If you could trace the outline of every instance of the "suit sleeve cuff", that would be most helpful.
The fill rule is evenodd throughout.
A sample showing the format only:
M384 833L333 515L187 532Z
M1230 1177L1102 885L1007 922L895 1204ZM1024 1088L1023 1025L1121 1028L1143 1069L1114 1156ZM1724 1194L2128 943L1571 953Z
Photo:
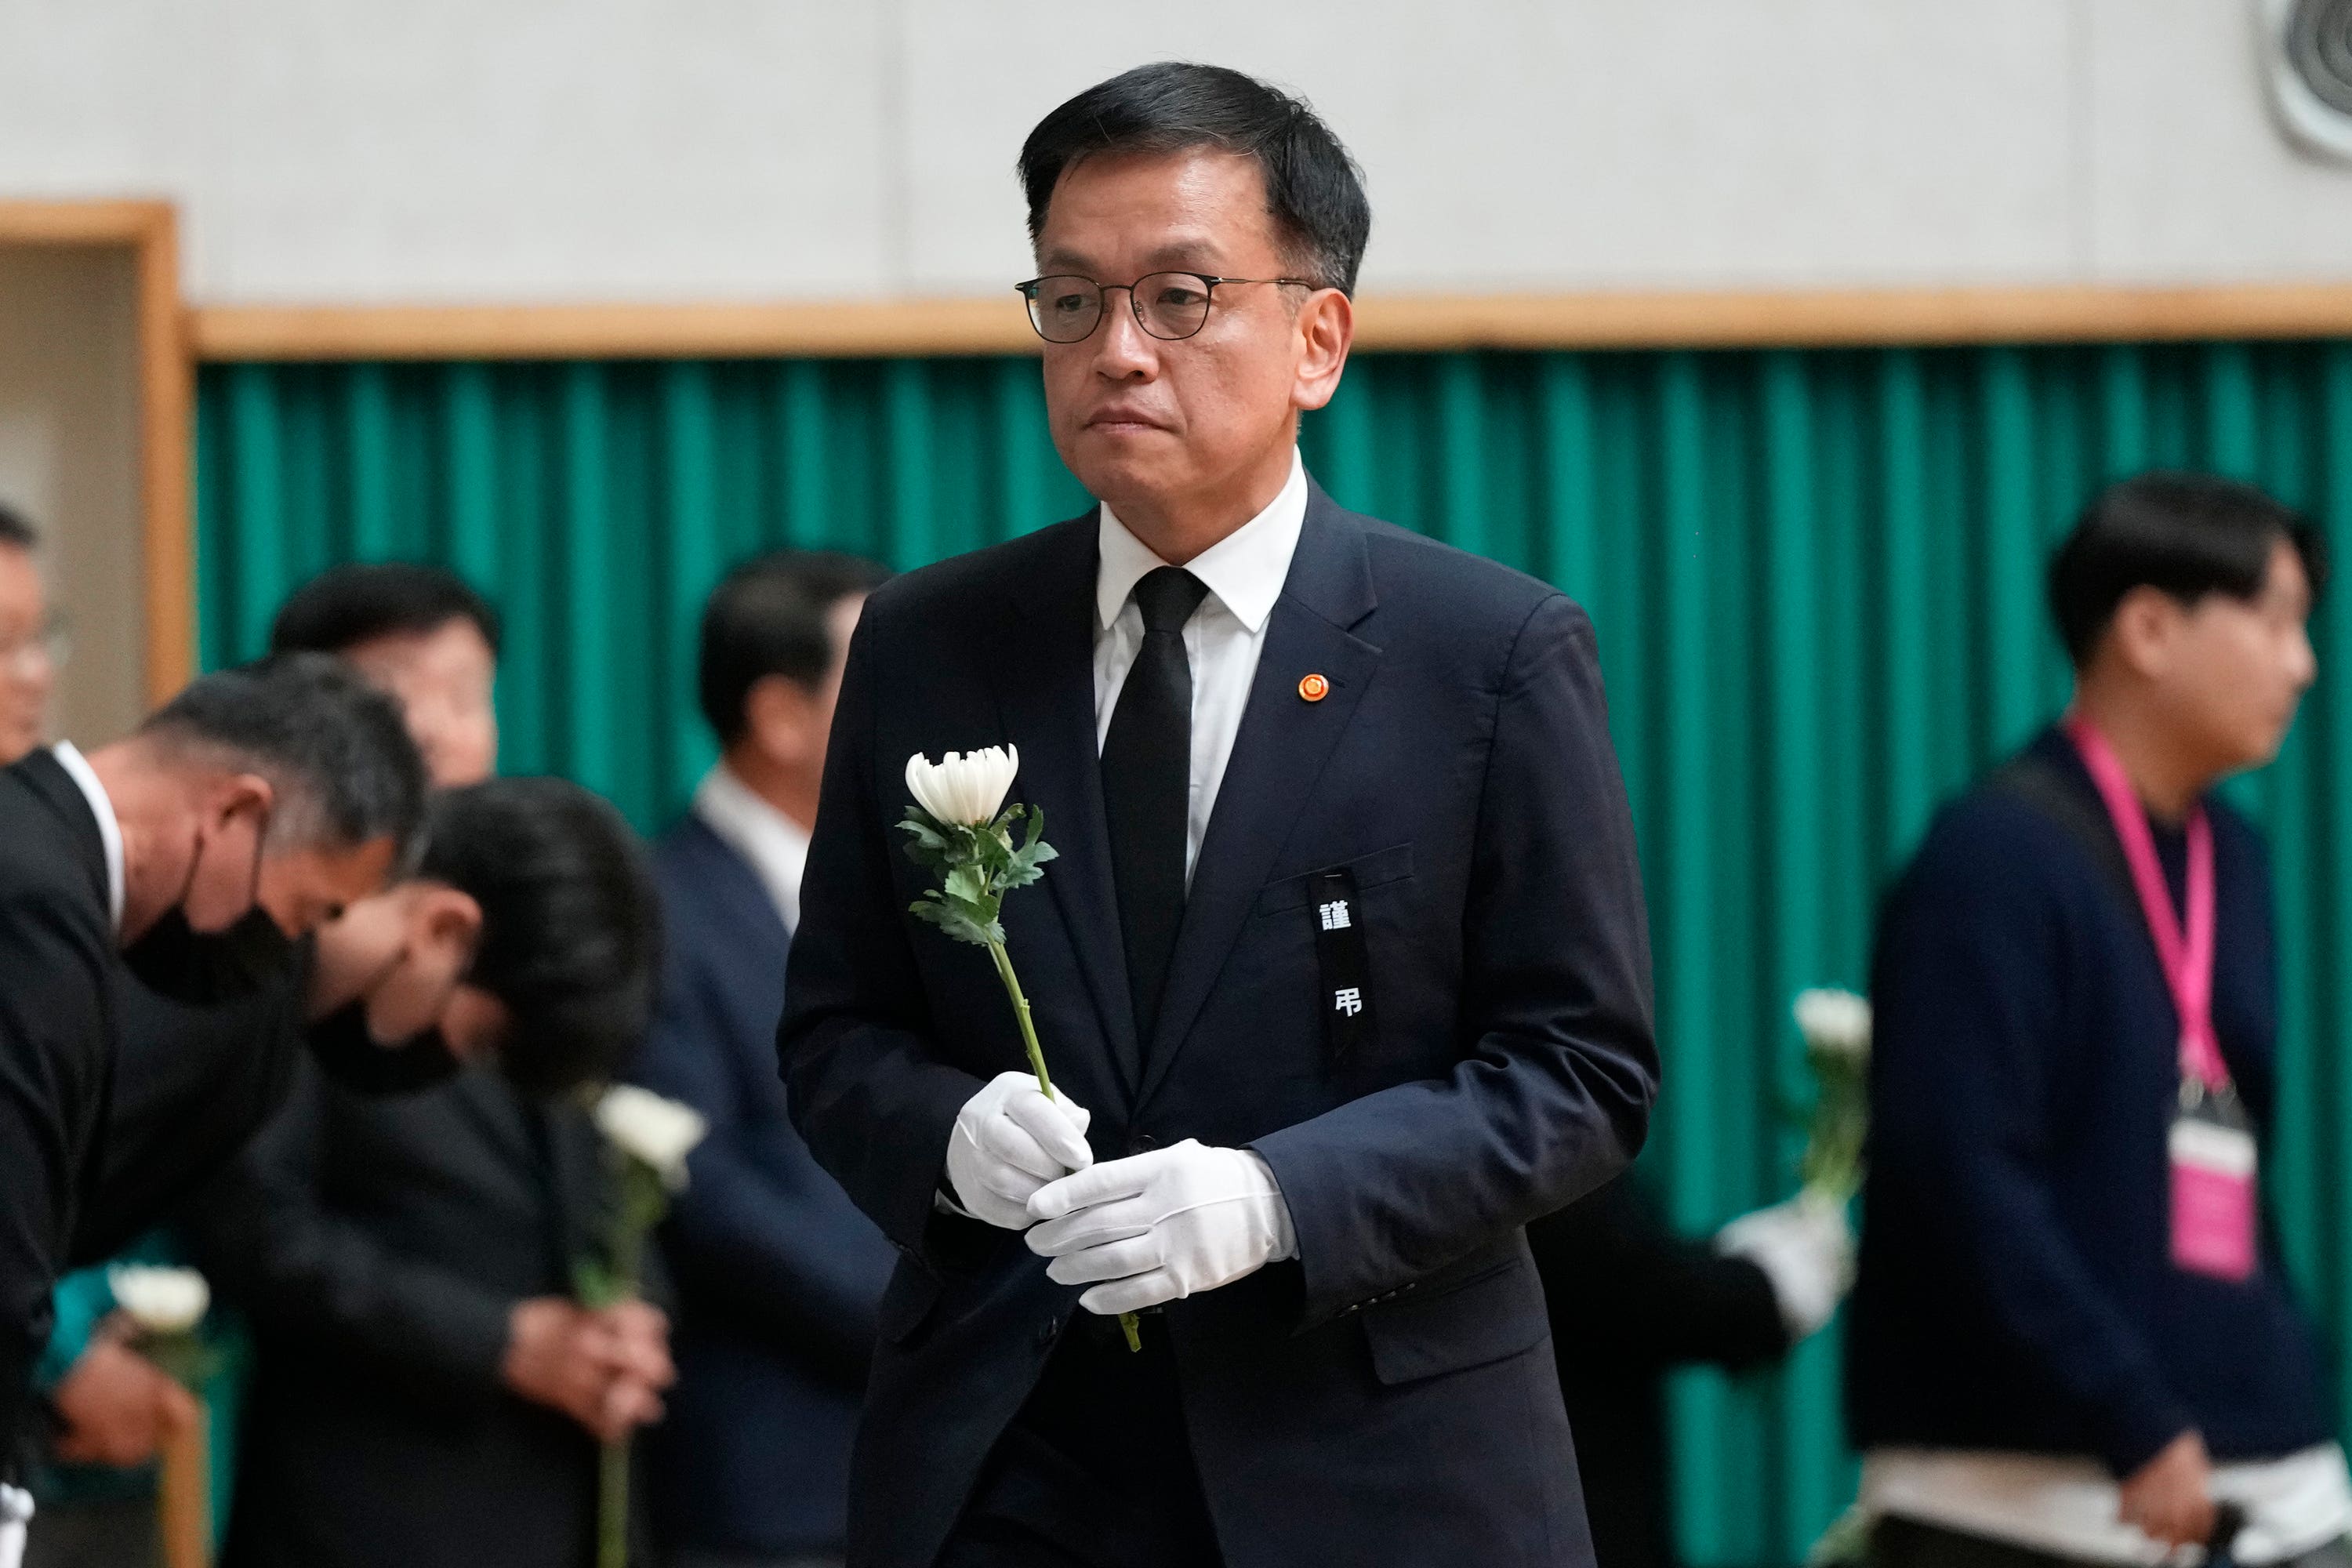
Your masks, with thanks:
M511 1315L520 1300L488 1291L451 1297L425 1323L418 1348L420 1352L446 1373L467 1384L491 1387L503 1387L505 1358L510 1335Z

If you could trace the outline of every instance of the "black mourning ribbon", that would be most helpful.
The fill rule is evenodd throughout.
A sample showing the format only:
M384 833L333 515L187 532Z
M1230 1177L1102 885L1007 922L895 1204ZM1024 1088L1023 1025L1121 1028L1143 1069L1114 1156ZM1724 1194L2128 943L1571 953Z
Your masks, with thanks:
M1144 574L1132 592L1144 623L1144 635L1119 695L1103 747L1101 767L1112 867L1138 1038L1148 1050L1183 911L1186 893L1186 860L1192 730L1192 676L1181 632L1208 592L1204 584L1181 568L1162 566Z

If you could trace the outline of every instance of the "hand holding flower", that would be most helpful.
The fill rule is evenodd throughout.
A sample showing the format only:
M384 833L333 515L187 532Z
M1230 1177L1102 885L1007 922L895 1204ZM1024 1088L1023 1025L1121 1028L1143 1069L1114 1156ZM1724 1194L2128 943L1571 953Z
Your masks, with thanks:
M911 839L905 852L940 879L910 906L911 912L951 939L986 948L1011 1002L1034 1084L1015 1074L1000 1075L963 1106L951 1133L946 1161L950 1184L965 1212L1003 1228L1023 1229L1031 1222L1025 1203L1042 1185L1090 1167L1093 1156L1084 1138L1090 1118L1054 1089L1028 1003L1011 963L1000 914L1005 893L1037 881L1056 852L1044 841L1042 811L1003 803L1018 773L1018 748L1007 746L945 755L936 765L919 752L908 757L905 775L913 802L899 826ZM1132 1313L1121 1311L1120 1322L1131 1350L1140 1350L1139 1328ZM1016 842L1014 829L1026 815L1026 836Z
M1003 1228L1023 1230L1033 1222L1027 1205L1031 1195L1052 1181L1092 1164L1092 1152L1085 1139L1091 1113L1055 1091L1049 1097L1031 1073L1009 1070L993 1079L961 1110L951 1136L945 1168L957 1202L973 1217Z

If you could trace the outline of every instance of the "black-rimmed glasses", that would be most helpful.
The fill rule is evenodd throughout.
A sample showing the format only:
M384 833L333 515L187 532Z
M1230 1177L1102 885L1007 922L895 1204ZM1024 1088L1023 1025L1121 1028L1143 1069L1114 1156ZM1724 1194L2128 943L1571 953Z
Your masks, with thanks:
M1197 334L1208 321L1216 286L1260 283L1313 289L1318 285L1297 278L1245 279L1164 270L1146 275L1129 285L1105 284L1076 275L1047 275L1015 285L1026 300L1033 327L1045 341L1063 345L1088 339L1103 321L1106 294L1114 289L1126 289L1138 323L1146 333L1164 341L1179 341Z

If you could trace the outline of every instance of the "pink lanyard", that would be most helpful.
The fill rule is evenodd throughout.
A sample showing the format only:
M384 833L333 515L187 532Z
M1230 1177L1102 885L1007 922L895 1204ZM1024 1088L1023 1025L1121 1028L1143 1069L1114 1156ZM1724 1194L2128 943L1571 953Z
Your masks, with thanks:
M2098 789L2122 846L2180 1024L2180 1070L2217 1093L2230 1086L2230 1077L2213 1032L2211 1008L2216 932L2215 860L2210 822L2201 803L2193 807L2187 825L2187 915L2185 934L2160 865L2146 814L2111 746L2086 718L2070 713L2063 725Z

